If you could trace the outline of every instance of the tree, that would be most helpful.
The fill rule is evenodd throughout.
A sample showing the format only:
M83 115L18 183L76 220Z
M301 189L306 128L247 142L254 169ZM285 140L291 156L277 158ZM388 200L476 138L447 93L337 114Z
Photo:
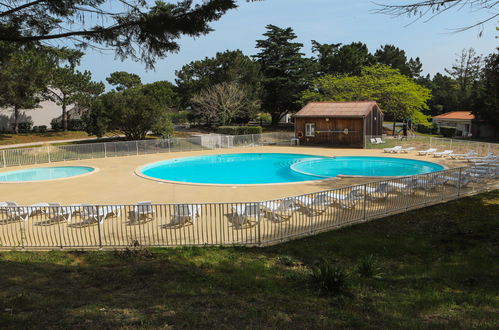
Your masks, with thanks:
M473 48L463 49L450 69L445 69L446 72L457 82L459 91L459 104L461 107L465 107L469 106L469 98L471 94L472 87L479 78L480 76L482 65L482 59L481 55L477 55Z
M68 126L67 107L72 104L84 105L88 105L91 99L104 92L104 84L91 81L91 75L90 71L81 72L75 69L83 53L76 51L70 51L66 50L66 56L63 58L68 62L64 67L58 66L50 70L50 79L46 88L46 93L48 98L57 104L62 107L62 129L67 132Z
M249 97L237 83L232 82L230 83L224 82L210 87L202 91L192 98L192 102L194 110L198 117L210 124L216 123L222 125L229 125L236 117L243 117L250 118L255 114L260 104Z
M144 139L149 131L165 135L170 134L173 129L171 122L171 110L174 105L173 92L165 92L168 86L163 82L156 82L156 83L118 91L112 91L102 95L95 100L85 118L88 133L102 136L107 132L117 130L124 134L128 140L137 140Z
M426 87L431 89L432 93L432 96L428 103L430 109L429 113L433 116L448 112L457 110L459 107L459 90L457 82L455 80L448 76L438 73L434 75L433 79L426 83Z
M493 125L497 131L499 128L499 53L492 53L485 60L485 65L482 71L481 78L475 85L471 97L472 111L479 120L483 120Z
M276 125L283 116L290 112L298 111L299 106L297 103L300 93L305 89L310 72L307 62L300 51L303 44L292 41L297 37L291 28L280 28L274 25L266 25L267 32L263 34L267 38L263 40L257 40L256 47L260 49L260 52L254 56L260 65L261 70L263 77L262 82L263 88L262 107L264 111L270 113L272 117L272 124Z
M374 56L377 63L387 65L394 69L398 69L402 74L409 76L411 75L411 71L409 67L407 62L407 58L405 54L405 51L398 48L393 45L387 45L382 46L375 52Z
M363 67L359 76L346 75L341 76L327 75L314 79L311 88L304 92L301 99L302 103L306 103L312 101L358 101L373 100L377 102L388 119L396 120L411 119L416 123L427 123L426 116L421 112L428 108L426 103L430 97L430 90L419 85L413 80L402 74L397 70L384 65L376 65L368 67Z
M317 58L313 58L318 65L318 69L314 71L319 75L323 75L324 74L338 72L335 66L336 64L334 60L342 44L341 43L331 44L325 44L327 43L322 44L316 41L317 40L312 40L312 52L317 54Z
M396 5L392 5L378 4L379 7L377 12L394 16L403 16L407 15L411 17L422 18L429 16L428 20L436 16L453 9L457 11L463 8L467 7L470 12L482 11L488 14L486 18L481 19L477 22L459 29L456 31L463 31L477 27L495 19L499 14L495 11L491 10L498 5L497 0L418 0L411 3Z
M224 52L219 52L212 58L207 57L203 60L195 61L183 66L180 70L176 71L176 83L178 87L178 92L182 98L182 102L184 106L190 106L192 97L204 90L214 85L224 83L235 83L246 92L249 97L255 100L260 99L261 87L261 77L259 65L239 50L231 51L228 50Z
M132 73L128 73L123 71L119 71L109 74L111 75L105 79L110 85L117 86L114 88L118 91L121 91L125 89L137 87L141 85L141 80L140 76Z
M416 59L410 58L410 59L407 64L407 66L409 67L410 75L408 76L415 78L415 79L420 78L422 70L422 64L419 57L414 58Z
M80 47L99 47L104 46L115 49L116 55L121 59L130 58L144 61L149 68L154 64L155 60L179 49L179 45L176 40L184 35L196 37L206 34L211 31L209 23L217 20L229 10L237 7L235 0L207 0L200 4L193 5L191 0L181 1L175 4L157 1L151 7L147 1L136 0L111 1L107 0L71 0L67 1L51 0L10 0L0 4L0 41L27 43L36 41L45 42L50 41L52 45L71 42Z
M19 132L19 118L20 110L25 109L33 109L39 107L39 103L43 100L43 92L48 81L48 77L47 73L51 70L53 65L46 53L38 48L32 46L15 48L11 45L1 45L4 51L8 49L3 55L0 64L0 105L12 109L14 116L14 125L13 129L16 134Z
M361 42L354 42L348 45L343 45L333 57L331 61L331 65L335 71L330 73L348 74L352 74L356 75L360 74L362 67L367 66L374 64L374 58L369 52L367 45Z

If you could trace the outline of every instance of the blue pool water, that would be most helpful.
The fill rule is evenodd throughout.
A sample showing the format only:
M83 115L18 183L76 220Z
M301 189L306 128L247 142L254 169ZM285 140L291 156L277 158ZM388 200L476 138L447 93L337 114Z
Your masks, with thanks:
M95 170L91 167L77 166L60 166L58 167L52 167L36 168L21 170L12 171L0 173L0 182L26 182L57 179L71 177L89 173Z
M166 160L147 165L139 170L145 176L158 179L181 182L212 184L255 184L296 182L312 180L320 180L325 178L334 177L340 174L353 175L382 176L397 176L427 173L444 169L440 165L422 161L380 157L325 157L297 154L267 153L244 153L240 154L229 154L189 157Z

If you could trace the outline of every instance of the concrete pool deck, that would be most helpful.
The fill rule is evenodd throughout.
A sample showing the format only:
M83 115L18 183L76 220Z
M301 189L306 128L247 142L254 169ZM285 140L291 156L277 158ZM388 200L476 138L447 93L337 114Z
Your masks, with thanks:
M155 203L190 203L258 201L297 195L379 180L375 178L346 178L299 183L245 186L215 186L158 182L140 177L134 173L136 169L150 163L167 159L201 155L236 153L291 153L327 156L383 156L431 161L452 168L463 166L463 162L426 156L422 157L413 152L406 154L386 154L380 149L338 149L314 147L296 147L266 146L264 147L253 147L199 151L166 153L69 161L16 167L1 168L0 173L22 169L53 166L89 166L99 168L98 172L86 176L53 181L25 183L0 183L0 201L14 201L21 205L26 205L42 202L57 202L63 204L83 203L94 204L134 204L140 201L151 201Z

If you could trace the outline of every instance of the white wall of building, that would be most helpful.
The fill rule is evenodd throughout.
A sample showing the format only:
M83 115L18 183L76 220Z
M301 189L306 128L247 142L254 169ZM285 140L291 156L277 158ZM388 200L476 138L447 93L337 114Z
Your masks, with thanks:
M23 122L30 118L33 122L33 126L37 126L46 125L49 130L51 128L50 123L52 119L61 116L62 112L62 108L53 102L51 101L45 101L40 103L40 108L29 110L20 110L19 122ZM14 123L13 111L9 109L0 109L0 131L9 131L11 128L11 123Z

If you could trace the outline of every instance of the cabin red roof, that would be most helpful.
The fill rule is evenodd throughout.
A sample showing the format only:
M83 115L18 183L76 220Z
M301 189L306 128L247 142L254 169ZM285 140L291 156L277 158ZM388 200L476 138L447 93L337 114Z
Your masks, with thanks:
M375 101L358 101L356 102L311 102L309 103L294 115L296 117L364 117L368 115L377 104Z
M432 117L433 118L442 119L446 119L465 120L471 120L475 119L475 116L469 111L452 111L454 112L449 112L439 115Z

